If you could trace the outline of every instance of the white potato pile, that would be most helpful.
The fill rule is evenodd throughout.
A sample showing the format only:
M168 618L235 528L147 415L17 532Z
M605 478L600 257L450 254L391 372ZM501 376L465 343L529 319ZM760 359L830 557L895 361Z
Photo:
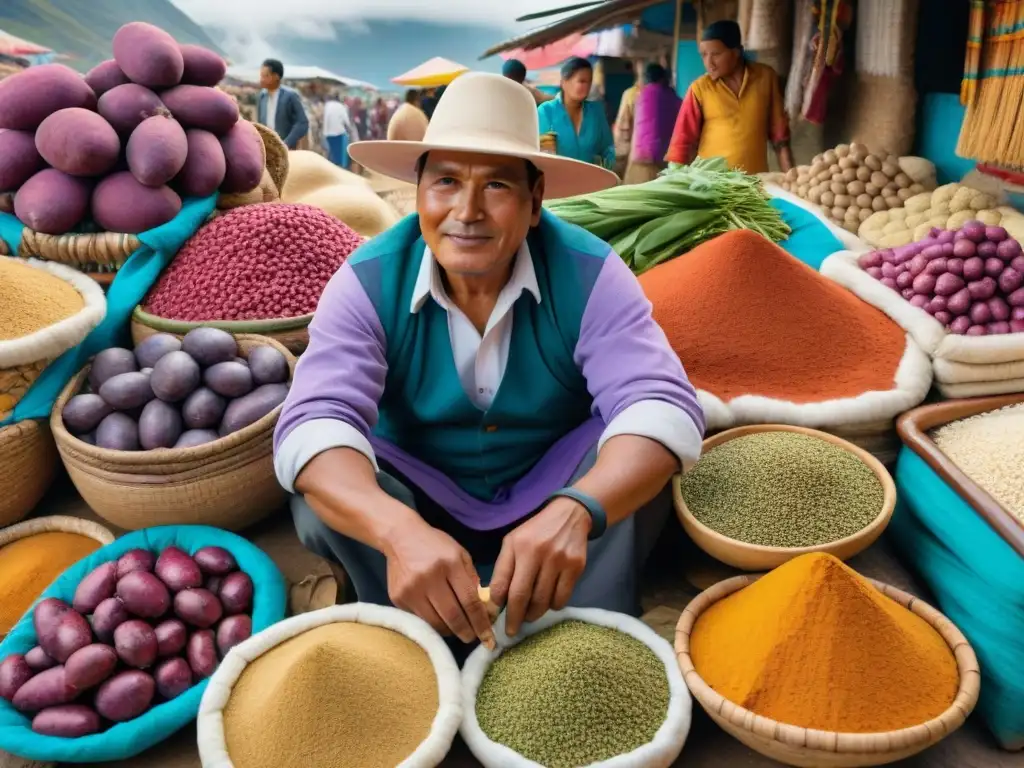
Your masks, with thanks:
M781 187L821 207L826 216L847 230L856 234L862 224L874 214L900 208L906 200L926 191L926 187L912 179L900 166L900 158L894 155L874 154L863 144L853 143L848 145L842 144L815 157L810 166L799 166L786 173Z

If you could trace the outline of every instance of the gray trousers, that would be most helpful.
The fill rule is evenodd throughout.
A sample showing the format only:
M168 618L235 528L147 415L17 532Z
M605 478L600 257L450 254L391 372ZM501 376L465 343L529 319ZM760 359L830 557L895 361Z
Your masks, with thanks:
M672 502L668 485L659 495L629 518L609 528L601 538L589 543L586 568L576 586L569 606L597 608L638 616L640 612L639 589L640 571L654 547L670 513ZM294 496L290 502L297 534L305 546L315 553L342 566L349 578L359 602L391 606L387 588L386 560L380 552L335 531L322 522L301 496ZM417 511L417 493L402 480L383 470L376 475L381 488L391 496ZM574 482L591 469L596 459L596 446L579 465L570 482ZM490 556L490 562L474 562L485 586L490 580L494 563ZM458 542L459 533L452 533Z

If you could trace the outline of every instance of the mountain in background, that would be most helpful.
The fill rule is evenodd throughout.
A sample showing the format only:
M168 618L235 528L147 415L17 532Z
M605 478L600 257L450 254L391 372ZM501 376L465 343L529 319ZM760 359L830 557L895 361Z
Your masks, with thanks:
M508 30L495 26L459 23L437 24L419 21L370 20L357 24L333 23L335 40L310 39L286 33L271 35L264 40L251 40L244 33L212 28L208 31L235 62L250 65L259 64L259 60L251 60L254 54L261 60L268 51L261 46L265 43L284 64L286 72L289 64L320 66L337 74L372 83L382 88L396 88L390 84L391 78L403 73L436 56L441 56L476 70L499 72L503 60L497 56L481 61L477 61L482 52L495 44L512 36Z
M129 21L146 21L163 28L181 43L201 44L224 53L207 32L168 0L0 0L0 29L34 43L45 46L69 57L64 63L83 72L111 55L111 40L118 28Z

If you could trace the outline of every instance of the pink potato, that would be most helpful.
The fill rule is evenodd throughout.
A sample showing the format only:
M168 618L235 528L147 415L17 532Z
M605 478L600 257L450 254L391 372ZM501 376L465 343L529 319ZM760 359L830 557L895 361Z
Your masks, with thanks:
M217 656L214 630L205 629L197 631L190 636L187 648L187 657L189 665L197 680L208 678L215 672L217 665Z
M77 738L96 733L100 730L101 724L99 713L84 704L66 704L46 708L34 716L31 726L33 731L40 734L65 738Z
M36 147L43 159L56 169L73 176L92 177L103 175L112 169L118 159L121 147L120 141L114 128L101 116L95 112L80 108L68 108L51 114L40 125L35 134Z
M158 693L166 700L171 700L182 694L192 686L193 678L191 669L187 661L180 657L164 660L154 671L154 677Z
M119 580L116 588L117 596L121 599L129 613L142 618L150 619L162 617L170 608L171 600L169 592L163 582L154 575L143 571L137 571L128 574Z
M14 206L15 215L27 227L41 233L55 235L65 234L76 228L83 220L88 212L91 187L86 180L69 175L53 168L44 168L25 182L15 195Z
M100 98L97 106L100 115L107 120L120 136L126 138L146 119L161 114L167 114L166 109L158 95L146 87L133 83L128 83L114 87Z
M202 629L210 628L220 620L224 612L221 603L213 593L205 589L198 588L182 590L176 594L174 600L174 613L187 624Z
M184 130L176 120L162 115L158 115L146 119L133 131L127 143L126 154L129 169L136 180L148 187L160 187L175 177L184 167L188 151L188 143Z
M230 95L217 89L193 85L180 85L162 93L161 98L173 116L188 128L196 128L208 131L219 136L225 135L239 121L239 111L237 103Z
M84 78L86 82L92 89L98 98L113 88L131 82L113 59L108 59L96 65L85 74Z
M72 605L75 610L84 615L92 614L101 602L114 596L117 580L117 565L114 560L100 565L88 574L79 584L75 591Z
M154 630L147 622L140 620L130 620L118 626L114 633L114 643L117 655L123 662L129 666L141 669L150 667L156 661L158 650L158 641Z
M213 51L205 47L193 44L182 44L180 47L184 62L183 83L199 86L216 86L226 75L227 65L223 58Z
M95 705L97 712L103 717L114 722L124 722L138 717L148 709L155 695L155 682L149 674L135 669L119 673L101 685L96 694Z
M92 110L96 104L96 96L81 74L62 64L46 64L30 67L0 81L0 128L28 131L34 131L47 116L62 109L78 107Z
M164 658L178 655L185 649L188 637L188 630L185 624L179 619L169 619L156 626L154 630L158 644L158 656Z
M44 166L43 160L36 148L34 135L30 132L4 129L0 129L0 191L15 191ZM217 149L221 150L218 142Z
M226 193L239 193L251 191L260 185L265 165L265 158L261 135L252 124L245 120L239 120L220 140L224 152L226 164L226 176L220 190Z
M156 563L155 573L171 591L176 592L186 589L202 586L203 576L199 566L194 559L180 548L173 546L169 546L162 551Z
M172 184L183 197L206 197L214 193L224 181L226 170L226 165L223 148L215 135L207 131L196 129L186 130L188 149L186 162Z
M24 713L34 713L46 708L68 703L74 699L78 692L67 683L64 666L57 666L39 673L22 685L13 697L11 702L15 709Z
M68 660L64 666L66 683L79 692L97 686L113 674L118 664L118 656L114 649L108 645L96 643L84 647L75 652Z
M117 562L117 577L119 579L134 571L139 571L152 572L155 566L156 556L150 551L143 549L133 549L121 556Z
M122 601L115 596L101 602L96 608L91 618L93 630L99 640L105 643L110 643L113 639L113 632L118 626L131 618Z
M65 662L74 652L87 645L92 641L91 629L85 618L66 603L55 598L48 598L38 603L33 613L33 624L40 645L48 656L60 663Z
M114 58L120 68L133 82L153 88L167 88L177 85L181 80L184 70L184 61L179 45L170 34L156 26L143 22L131 22L118 29L112 40Z
M44 650L39 646L35 646L25 654L25 661L34 672L40 672L51 668L57 665L56 661L48 656Z
M137 234L162 225L172 220L181 211L181 199L168 187L148 187L138 182L130 172L117 172L105 178L97 185L92 197L92 210L95 221L104 229L111 232Z
M19 689L35 675L34 671L21 654L12 654L0 662L0 698L11 701Z

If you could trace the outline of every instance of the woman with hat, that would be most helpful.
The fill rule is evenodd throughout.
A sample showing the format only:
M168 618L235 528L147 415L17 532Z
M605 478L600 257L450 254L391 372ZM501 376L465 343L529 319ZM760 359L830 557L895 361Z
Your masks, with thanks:
M440 101L422 141L363 141L349 147L354 160L380 174L417 184L417 211L361 247L330 280L310 327L310 338L275 432L275 470L289 492L298 535L308 548L343 567L359 601L402 607L463 642L493 643L491 620L476 588L489 584L493 602L505 608L506 631L515 636L523 623L570 604L637 614L639 572L671 510L670 477L697 462L705 421L695 393L633 273L605 242L545 211L542 200L593 192L616 184L616 175L595 165L540 152L537 108L527 89L497 74L468 73L453 82Z
M709 25L704 31L699 47L707 73L691 84L680 108L666 161L687 164L698 155L705 158L723 156L731 168L741 169L751 174L768 171L767 144L771 143L777 155L780 167L784 172L793 167L788 119L786 115L778 75L770 66L745 60L739 25L735 21L723 20Z
M593 67L586 58L574 57L564 63L561 69L560 94L554 99L538 106L539 129L543 136L554 135L555 152L559 155L610 169L614 167L616 156L613 135L604 110L601 104L587 100L593 83Z

